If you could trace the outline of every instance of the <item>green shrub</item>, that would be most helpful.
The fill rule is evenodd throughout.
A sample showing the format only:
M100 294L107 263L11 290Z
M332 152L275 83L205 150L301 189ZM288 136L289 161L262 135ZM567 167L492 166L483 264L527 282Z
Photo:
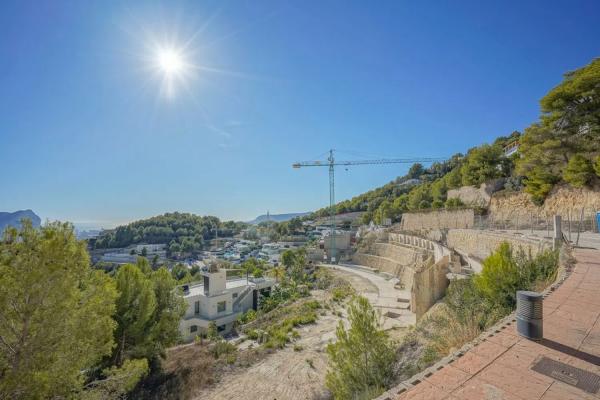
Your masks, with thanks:
M546 251L533 258L520 250L515 256L510 245L504 241L498 249L483 261L483 268L480 274L476 275L474 279L475 288L492 304L511 311L516 305L516 290L530 290L536 288L540 282L546 282L555 276L558 265L558 253L553 251Z
M451 209L460 207L464 206L464 203L459 199L461 198L450 198L446 200L445 204L445 208L447 209Z
M257 315L255 310L251 309L244 313L240 314L237 319L240 324L242 325L246 324L255 320Z
M353 294L354 294L354 290L351 285L347 284L340 286L333 289L332 292L333 300L337 302L341 302L349 296Z
M521 269L522 279L526 289L535 290L542 290L555 280L558 268L558 251L546 251L539 254L534 258L527 256L522 252L519 253L517 258Z
M362 397L365 392L374 393L373 389L377 392L391 383L393 375L395 358L395 350L386 332L382 329L378 314L365 297L356 297L351 303L348 310L350 325L347 330L340 320L336 333L337 340L327 346L327 353L329 357L329 369L326 376L326 384L335 399L352 399Z
M476 288L492 303L504 308L512 309L516 302L516 291L521 287L521 279L519 268L513 256L512 250L509 244L504 241L496 251L483 261L483 267L481 273L475 276L474 281Z
M220 338L217 327L216 323L213 320L211 323L210 321L207 331L207 337L212 340L216 340Z
M235 362L237 359L237 355L234 353L230 353L232 354L227 354L226 359L226 363L230 365L235 363Z
M321 308L321 304L316 300L312 300L305 303L304 306L309 309L314 310Z
M259 338L259 334L258 334L257 330L251 329L247 331L246 330L246 334L248 338L252 340L256 340Z
M224 340L219 340L212 346L211 350L212 356L216 359L220 358L223 355L228 355L236 352L236 346Z
M563 174L563 177L565 181L575 187L580 188L589 185L594 175L594 168L588 159L579 154L576 154L571 157Z
M462 185L474 185L478 186L482 183L498 177L503 176L503 170L498 166L503 166L503 158L502 147L495 145L489 145L485 144L481 146L470 150L461 168Z
M431 207L434 209L440 209L444 207L444 202L438 198L431 203Z
M594 170L597 176L600 177L600 154L596 159L594 165Z
M462 325L474 327L479 330L482 331L497 321L503 314L502 308L487 300L476 286L473 279L463 279L451 281L446 292L445 303L453 318Z
M538 205L542 205L545 199L554 186L559 181L559 177L551 173L548 169L541 166L536 166L529 170L524 181L525 185L525 191L532 196L532 201Z

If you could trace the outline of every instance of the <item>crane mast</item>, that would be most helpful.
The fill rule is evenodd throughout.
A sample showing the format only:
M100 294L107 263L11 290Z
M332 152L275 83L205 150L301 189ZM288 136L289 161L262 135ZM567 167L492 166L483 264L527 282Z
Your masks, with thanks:
M330 226L330 262L334 264L337 262L336 256L337 256L335 237L335 231L336 227L335 220L335 166L368 165L377 165L403 163L430 162L439 161L443 158L406 158L384 159L362 160L340 161L336 161L334 157L334 149L329 150L329 156L326 161L305 161L292 164L293 168L297 169L305 167L329 167L329 180L330 202L329 206Z

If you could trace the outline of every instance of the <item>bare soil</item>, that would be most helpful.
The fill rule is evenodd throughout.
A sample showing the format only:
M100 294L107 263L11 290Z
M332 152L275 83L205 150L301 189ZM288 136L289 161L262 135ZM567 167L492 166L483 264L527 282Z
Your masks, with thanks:
M246 400L310 400L329 399L330 395L325 386L328 358L325 350L328 343L335 340L335 330L340 320L347 326L345 306L331 301L331 295L326 291L313 291L312 296L323 304L332 304L332 309L321 309L322 313L316 323L297 328L300 338L283 349L272 352L253 364L245 368L237 367L218 377L215 383L197 393L195 400L225 400L242 398ZM359 295L378 295L379 289L367 279L356 274L335 270L329 270L335 277L342 278L350 283ZM391 329L390 336L394 339L400 338L406 329ZM239 353L253 350L246 342L239 347L248 349Z

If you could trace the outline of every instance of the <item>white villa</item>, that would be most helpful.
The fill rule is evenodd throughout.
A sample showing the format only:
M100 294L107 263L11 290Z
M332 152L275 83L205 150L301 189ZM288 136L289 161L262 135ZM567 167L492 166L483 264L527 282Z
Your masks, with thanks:
M232 328L233 324L239 315L251 309L256 310L258 305L258 297L260 293L269 292L276 282L269 278L244 278L226 280L226 270L214 270L208 269L200 272L204 278L203 283L188 285L183 286L185 300L187 304L187 311L180 323L180 331L184 341L191 341L198 335L206 331L210 323L214 321L220 333L228 333Z

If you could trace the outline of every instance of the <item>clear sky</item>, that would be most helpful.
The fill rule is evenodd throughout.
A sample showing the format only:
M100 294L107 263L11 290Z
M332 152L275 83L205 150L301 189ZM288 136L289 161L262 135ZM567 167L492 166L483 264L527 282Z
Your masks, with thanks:
M538 100L569 70L582 66L600 54L600 2L596 1L278 1L50 1L1 1L0 11L0 211L33 208L41 217L108 227L116 224L175 210L247 221L258 214L309 211L328 204L327 170L323 168L291 169L293 161L312 159L332 148L338 149L340 158L447 156L528 126L539 114ZM404 173L409 166L389 165L338 169L336 179L337 199L344 199L381 185ZM167 91L156 69L156 47L177 49L185 55L186 75Z

